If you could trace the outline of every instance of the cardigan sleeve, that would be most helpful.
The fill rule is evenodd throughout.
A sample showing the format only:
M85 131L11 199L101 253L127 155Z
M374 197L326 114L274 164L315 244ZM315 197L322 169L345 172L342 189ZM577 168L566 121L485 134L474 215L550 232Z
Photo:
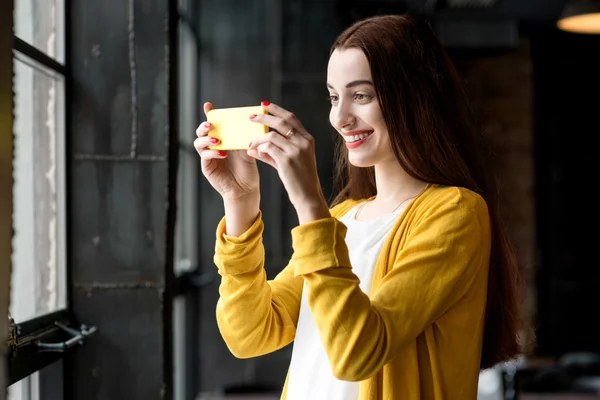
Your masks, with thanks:
M262 241L263 226L262 215L259 215L250 229L239 237L231 237L224 234L226 221L224 217L218 225L214 261L222 278L219 288L219 298L216 309L217 323L220 333L233 355L239 358L249 358L272 352L285 346L294 340L299 311L303 279L293 275L293 262L284 268L273 280L267 281L264 266L264 249Z
M292 232L294 252L292 259L295 276L304 278L310 308L334 374L339 380L360 381L368 378L393 359L398 352L453 306L468 290L481 268L487 268L489 264L490 235L487 208L482 198L477 207L465 207L456 201L434 207L411 230L406 241L396 255L394 263L376 288L371 298L361 291L358 278L352 271L345 242L346 227L335 218L328 218L294 228Z

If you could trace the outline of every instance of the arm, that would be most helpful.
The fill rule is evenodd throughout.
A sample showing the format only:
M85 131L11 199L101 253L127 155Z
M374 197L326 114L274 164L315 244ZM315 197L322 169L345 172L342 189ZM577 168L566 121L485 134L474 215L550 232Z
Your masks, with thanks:
M219 290L220 295L216 310L218 326L222 336L233 355L239 358L250 358L278 350L294 340L299 311L303 280L293 276L293 263L290 263L273 281L267 281L264 266L264 249L262 241L263 223L260 214L247 231L236 237L225 235L225 218L218 226L214 261L222 278Z
M395 257L394 265L380 283L372 299L360 290L358 278L352 271L344 238L346 229L343 224L330 217L294 229L293 233L295 275L303 277L307 285L308 301L335 376L341 380L358 381L368 378L393 359L406 344L410 342L454 305L466 293L480 268L488 263L490 234L485 204L479 204L476 211L463 208L460 204L442 204L431 212L413 228L407 241Z

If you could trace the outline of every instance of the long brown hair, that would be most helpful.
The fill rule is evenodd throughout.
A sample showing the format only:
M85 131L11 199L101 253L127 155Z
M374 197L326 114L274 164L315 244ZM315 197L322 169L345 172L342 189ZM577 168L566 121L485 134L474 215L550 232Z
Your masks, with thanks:
M335 49L357 48L362 50L369 62L375 88L397 160L408 174L419 180L436 184L465 187L481 195L487 201L492 232L492 243L481 368L488 368L500 362L511 360L526 351L521 340L526 327L520 306L522 283L514 249L503 227L500 217L496 178L492 171L491 156L478 125L461 80L448 54L437 38L427 21L409 14L372 17L356 22L340 34L331 49L332 54ZM363 199L376 195L374 168L360 168L350 165L344 144L339 142L337 147L336 182L339 193L332 203L336 204L346 199Z

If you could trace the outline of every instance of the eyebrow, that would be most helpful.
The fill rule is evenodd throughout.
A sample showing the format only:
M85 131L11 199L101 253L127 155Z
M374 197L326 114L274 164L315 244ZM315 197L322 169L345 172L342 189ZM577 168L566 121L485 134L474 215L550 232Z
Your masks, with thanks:
M373 83L369 80L354 80L356 81L349 82L346 86L346 88L348 88L361 85L363 84L367 84L373 86ZM327 82L327 87L334 89L332 85L328 83Z

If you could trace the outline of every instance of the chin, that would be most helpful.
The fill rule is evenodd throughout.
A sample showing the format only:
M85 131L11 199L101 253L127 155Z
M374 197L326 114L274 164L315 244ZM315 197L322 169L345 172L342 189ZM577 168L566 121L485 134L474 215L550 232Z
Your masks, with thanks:
M375 161L372 156L369 156L365 154L354 154L351 151L348 155L348 162L355 167L361 168L365 168L374 166L376 162Z

